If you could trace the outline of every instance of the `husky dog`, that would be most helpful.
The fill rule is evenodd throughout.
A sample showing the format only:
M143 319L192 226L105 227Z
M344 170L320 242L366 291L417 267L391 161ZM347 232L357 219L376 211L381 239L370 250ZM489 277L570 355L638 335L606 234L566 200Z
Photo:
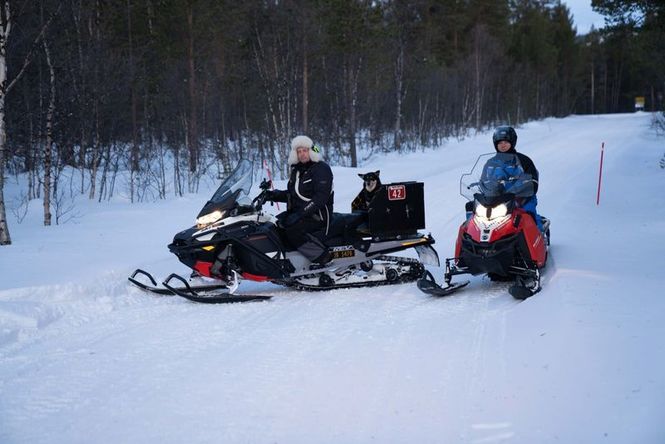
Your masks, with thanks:
M353 211L368 211L370 202L381 187L380 174L380 170L363 174L358 174L359 177L363 179L363 187L357 196L353 201L351 205Z

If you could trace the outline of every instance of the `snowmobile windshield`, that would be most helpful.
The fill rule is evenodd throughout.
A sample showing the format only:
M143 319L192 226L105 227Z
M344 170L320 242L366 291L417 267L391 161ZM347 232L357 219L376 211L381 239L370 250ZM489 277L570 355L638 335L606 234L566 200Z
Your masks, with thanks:
M469 200L474 200L474 194L479 193L488 197L512 194L518 197L529 197L534 195L534 181L532 176L524 171L518 156L512 153L489 153L479 156L471 172L463 175L460 180L460 194Z
M228 210L236 206L236 204L245 205L252 204L249 195L253 180L253 164L251 161L242 159L232 173L225 179L209 201L204 206L197 216L197 225L203 227L223 218L228 215Z
M221 204L230 199L243 203L249 199L249 193L251 189L253 181L253 162L245 159L242 159L234 170L222 183L209 201L217 205Z

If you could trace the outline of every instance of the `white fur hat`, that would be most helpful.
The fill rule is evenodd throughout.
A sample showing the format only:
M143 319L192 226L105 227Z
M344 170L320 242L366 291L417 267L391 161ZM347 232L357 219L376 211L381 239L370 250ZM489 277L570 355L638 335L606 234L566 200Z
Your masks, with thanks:
M291 149L288 161L289 165L293 165L298 162L297 151L296 153L298 147L306 147L310 149L310 159L314 162L319 162L321 159L321 155L320 151L318 147L314 145L312 139L307 136L303 135L299 135L292 139L291 144Z

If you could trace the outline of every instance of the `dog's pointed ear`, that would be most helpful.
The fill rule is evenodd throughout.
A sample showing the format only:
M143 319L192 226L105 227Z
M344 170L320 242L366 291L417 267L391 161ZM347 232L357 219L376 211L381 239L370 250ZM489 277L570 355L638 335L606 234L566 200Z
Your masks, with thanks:
M378 178L380 175L380 170L377 170L375 173Z
M364 174L362 174L358 173L357 175L362 179L364 179Z

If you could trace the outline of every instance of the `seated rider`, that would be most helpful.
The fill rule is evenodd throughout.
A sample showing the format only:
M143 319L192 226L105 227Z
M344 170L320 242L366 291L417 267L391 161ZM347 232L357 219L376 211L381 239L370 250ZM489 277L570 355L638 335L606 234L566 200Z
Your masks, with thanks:
M515 193L517 205L533 217L539 229L543 231L542 219L536 212L537 200L537 194L539 174L532 160L527 156L514 150L517 140L516 130L509 126L499 126L493 134L493 143L497 154L486 162L482 175L481 182L486 192L497 191L491 189L501 185L501 192Z
M288 162L291 168L290 176L287 190L278 190L268 191L267 200L287 203L287 210L277 216L280 225L284 230L288 242L309 260L322 265L330 262L332 256L327 247L315 234L323 236L327 235L333 210L334 193L333 188L333 175L330 166L322 160L320 150L308 136L300 135L292 140Z

